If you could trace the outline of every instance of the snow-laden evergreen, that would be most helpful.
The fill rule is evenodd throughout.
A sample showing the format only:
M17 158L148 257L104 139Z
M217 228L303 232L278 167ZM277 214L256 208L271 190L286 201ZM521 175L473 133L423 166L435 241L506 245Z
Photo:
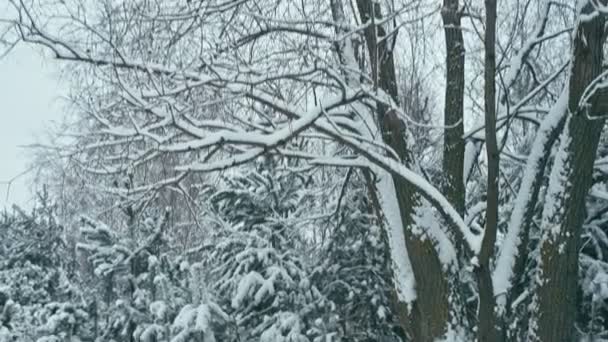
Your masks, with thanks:
M310 279L311 268L305 257L306 248L304 238L291 222L300 205L306 205L306 192L304 180L288 172L271 174L268 170L233 175L222 180L218 186L219 190L209 189L209 201L212 208L227 226L213 236L215 246L209 256L210 277L213 281L213 288L220 301L233 318L239 335L248 340L258 338L262 341L311 341L319 334L329 333L319 323L320 313L326 309L327 301Z

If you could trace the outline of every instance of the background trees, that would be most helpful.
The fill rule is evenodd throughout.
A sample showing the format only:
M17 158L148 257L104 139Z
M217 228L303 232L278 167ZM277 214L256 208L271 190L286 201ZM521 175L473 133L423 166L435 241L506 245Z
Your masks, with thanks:
M608 4L601 0L582 0L575 6L565 1L444 1L439 8L433 1L235 1L53 2L45 1L12 1L15 15L2 21L8 29L7 37L41 46L71 69L66 71L74 80L73 101L80 114L55 155L63 160L41 175L52 189L74 189L64 202L64 219L74 233L83 213L88 215L78 237L81 266L98 271L81 281L103 305L91 336L127 340L347 340L403 339L416 341L455 340L514 340L563 341L604 334L605 231L604 106L604 22ZM424 63L415 62L426 46L432 49ZM435 47L444 38L445 51ZM440 97L435 107L427 98Z

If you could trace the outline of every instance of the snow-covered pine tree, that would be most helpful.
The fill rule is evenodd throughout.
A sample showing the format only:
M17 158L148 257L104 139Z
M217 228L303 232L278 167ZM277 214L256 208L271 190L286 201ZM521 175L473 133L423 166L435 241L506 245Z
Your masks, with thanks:
M390 303L391 277L385 237L364 185L358 177L347 177L338 196L333 196L328 205L329 210L334 213L328 223L330 231L319 253L319 264L314 270L312 279L323 295L330 300L335 308L336 319L343 339L350 341L398 341Z
M76 247L86 255L93 269L95 277L103 282L98 295L99 310L96 314L99 328L96 334L99 340L130 341L157 341L168 338L170 322L176 311L184 302L180 298L185 297L179 287L179 281L171 275L173 266L168 256L170 252L163 239L169 214L167 210L163 216L153 212L143 212L139 220L129 220L128 228L132 234L126 234L113 229L102 222L84 216L81 230L82 240Z
M150 342L168 341L172 335L172 323L178 313L189 301L190 293L186 287L185 274L179 265L175 264L173 256L162 252L160 256L150 255L147 261L147 271L140 274L136 279L136 289L133 295L133 307L139 311L138 320L132 334L133 341Z
M305 261L303 232L296 229L294 223L299 215L307 211L307 179L301 175L263 165L259 171L234 172L229 176L223 177L217 186L208 188L204 193L208 195L210 207L224 224L213 236L215 246L210 252L209 259L211 270L209 277L213 282L212 289L218 297L218 302L230 314L239 341L288 342L310 341L320 337L319 321L320 311L324 310L325 299L310 281L310 267Z
M38 198L38 202L29 214L15 206L13 214L5 213L0 222L0 341L61 341L68 340L78 341L79 337L86 334L88 315L79 289L74 280L69 278L64 268L66 262L69 262L67 248L62 238L63 228L57 221L55 214L55 208L47 193L43 192Z

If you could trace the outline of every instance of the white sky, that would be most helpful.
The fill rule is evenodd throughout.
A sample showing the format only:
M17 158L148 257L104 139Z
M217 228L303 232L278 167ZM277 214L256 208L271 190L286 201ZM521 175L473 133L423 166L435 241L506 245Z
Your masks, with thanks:
M28 150L22 146L37 142L46 127L53 120L57 121L61 119L61 102L59 98L62 93L56 65L52 59L44 58L39 51L27 46L18 46L7 56L0 61L0 209L15 203L27 208L31 206L31 193L27 174L19 177L13 181L9 193L6 182L10 180L27 170L28 164Z

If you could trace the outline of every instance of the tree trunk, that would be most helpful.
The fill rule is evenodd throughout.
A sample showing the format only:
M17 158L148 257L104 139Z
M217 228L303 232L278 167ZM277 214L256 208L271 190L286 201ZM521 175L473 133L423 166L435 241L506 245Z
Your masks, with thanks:
M464 133L463 114L464 84L465 58L464 41L461 26L461 17L458 0L444 0L441 13L444 26L446 49L446 78L444 120L445 130L443 152L444 192L446 197L459 213L464 217L465 205L465 182L463 178L464 166L464 151L465 147L463 137Z
M500 285L494 284L495 298L500 300L497 304L497 318L499 324L510 320L517 313L517 309L513 310L512 303L528 289L529 282L525 281L526 264L531 253L529 244L530 238L530 231L535 215L536 207L539 200L540 190L545 179L544 177L551 154L551 150L557 141L565 122L566 110L561 107L559 99L537 131L534 145L527 162L522 181L509 222L507 235L506 239L513 239L516 244L516 252L503 252L511 255L499 255L495 270L494 282L498 276ZM528 327L521 323L516 329L521 332L526 332ZM505 339L509 333L506 327L501 327ZM511 268L510 272L505 268ZM515 235L510 238L509 234Z
M442 165L443 179L443 191L446 197L461 216L465 217L466 183L464 168L465 143L464 138L464 109L465 51L463 33L461 25L462 13L459 7L459 0L444 0L441 12L444 28L446 51L446 77L444 115L444 137ZM472 306L469 311L466 304L466 297L472 294L468 291L458 291L462 289L468 289L468 283L460 283L455 285L451 292L456 300L461 303L452 303L451 309L455 314L457 309L459 314L462 318L462 329L467 329L473 326L472 322L476 319ZM453 234L455 248L461 260L469 260L465 243L460 234Z
M560 141L560 146L556 154L545 201L541 226L542 232L540 250L541 263L535 295L537 320L531 326L531 339L546 342L571 341L575 340L574 329L577 295L579 244L585 213L585 200L591 184L593 167L600 136L604 123L603 119L589 120L588 116L599 115L598 110L601 106L601 96L592 96L587 106L578 106L586 87L602 72L605 17L597 12L595 16L589 16L595 10L590 3L583 7L581 15L588 19L579 23L574 35L574 47L571 71L568 87L569 91L568 107L570 114Z
M490 260L494 252L498 222L498 204L499 154L496 133L496 116L495 85L496 63L495 55L496 15L496 0L485 0L486 16L486 28L484 40L485 52L484 78L485 114L485 134L488 169L487 182L487 198L486 223L480 252L478 258L479 263L475 271L477 278L479 297L478 324L478 341L483 342L495 342L497 337L496 333L494 311L495 302L490 265Z
M393 177L402 221L406 247L416 282L416 300L410 308L406 303L397 303L400 323L412 341L423 342L431 342L443 336L448 328L449 316L449 303L448 299L449 287L446 274L443 269L432 239L413 232L413 216L417 208L422 205L422 200L414 187L399 177ZM384 28L374 23L382 17L379 4L369 0L356 0L362 23L370 23L365 32L372 72L372 78L376 86L390 95L394 101L398 103L396 77L393 54L389 45L391 41L381 37L387 37ZM407 144L405 127L394 111L390 111L385 105L378 103L377 108L378 120L384 141L396 151L402 162L409 166L413 166L413 160Z

